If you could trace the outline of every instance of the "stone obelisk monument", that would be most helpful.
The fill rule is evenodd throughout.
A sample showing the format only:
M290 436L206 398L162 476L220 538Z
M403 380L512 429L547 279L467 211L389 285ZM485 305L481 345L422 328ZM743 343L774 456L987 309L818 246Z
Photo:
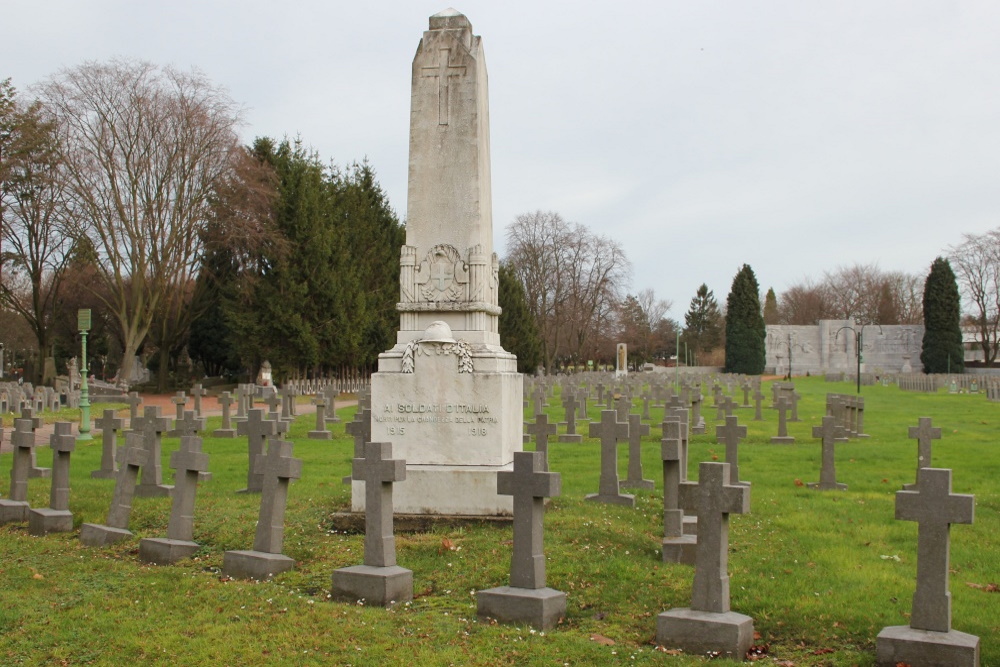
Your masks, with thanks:
M512 514L512 497L497 495L496 473L512 469L514 451L521 451L522 381L516 369L516 357L502 349L498 331L498 260L493 250L487 76L481 38L473 33L467 17L450 8L431 17L412 64L411 121L406 243L401 250L400 291L400 326L395 347L379 356L378 372L372 377L372 441L391 442L395 457L407 460L406 480L394 490L394 504L398 513L478 516ZM364 482L353 482L352 509L364 509Z

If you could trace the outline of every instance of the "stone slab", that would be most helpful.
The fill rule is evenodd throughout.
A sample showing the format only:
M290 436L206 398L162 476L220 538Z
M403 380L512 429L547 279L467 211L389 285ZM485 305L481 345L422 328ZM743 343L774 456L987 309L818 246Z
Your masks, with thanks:
M139 484L135 486L134 497L142 497L146 498L155 497L166 497L171 496L174 488L173 485L168 485L162 484L154 485L150 484L146 485Z
M235 579L247 579L266 580L276 575L294 569L295 561L291 558L282 554L277 554L247 550L245 551L228 551L224 552L223 574Z
M62 532L69 532L73 530L73 514L67 510L58 510L47 508L31 509L28 513L28 529L30 534L37 536L43 536L49 533Z
M829 484L818 482L814 483L807 483L807 488L818 490L833 490L844 491L848 488L847 484L841 483Z
M95 547L101 547L110 545L129 538L133 537L133 533L126 529L116 528L104 525L86 523L81 526L80 539L81 543L86 546Z
M792 436L773 436L769 439L771 444L794 444L796 439Z
M695 535L684 535L678 538L664 538L662 541L662 558L663 562L672 562L695 566L697 539Z
M561 618L565 617L567 597L565 593L550 588L530 589L504 586L477 592L477 616L482 619L492 618L504 623L525 623L541 630L546 630L556 626Z
M718 653L721 657L742 662L753 641L753 620L748 616L731 611L722 613L696 611L689 608L677 608L661 613L657 620L656 641L658 645L670 648L680 648L690 655L703 655L709 653Z
M30 507L27 501L14 501L6 499L0 499L0 526L9 523L26 521Z
M513 497L498 495L496 476L498 472L513 470L512 463L505 466L440 466L406 465L406 482L394 488L393 495L394 512L401 514L432 514L462 516L513 516ZM352 511L364 513L364 482L352 481Z
M333 599L353 603L363 599L366 604L387 607L413 600L413 574L411 570L397 566L380 567L359 565L338 569L333 572L331 595Z
M584 499L587 501L621 505L634 508L635 506L635 499L634 495L628 494L619 494L615 495L595 493L586 495Z
M980 642L978 637L954 630L947 632L938 632L915 629L908 626L891 626L883 629L876 638L876 659L879 666L894 667L899 664L909 664L915 667L978 667L980 663Z
M622 489L630 489L651 490L655 489L655 483L650 480L626 480L628 479L619 481L619 487Z
M329 440L333 438L333 433L325 430L318 431L314 431L316 430L307 432L307 436L309 439L322 440Z
M145 538L140 540L139 547L139 559L144 562L160 565L168 565L190 557L200 549L200 545L192 541L180 540L165 538Z
M117 471L103 470L95 470L90 473L91 478L96 479L116 479L117 475Z
M583 438L582 434L560 434L558 437L558 442L563 443L581 443Z
M220 429L213 430L212 437L217 438L234 438L238 435L235 429Z

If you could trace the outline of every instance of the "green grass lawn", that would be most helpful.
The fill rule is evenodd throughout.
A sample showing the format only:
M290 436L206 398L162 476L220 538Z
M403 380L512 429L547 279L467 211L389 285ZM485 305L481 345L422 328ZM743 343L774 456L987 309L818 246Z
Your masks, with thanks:
M246 440L204 439L214 478L198 488L194 539L204 546L194 558L174 566L148 566L137 561L138 538L165 536L171 499L135 499L130 527L137 538L103 550L82 547L75 532L36 539L21 523L0 528L0 664L205 664L472 665L701 664L703 660L653 645L657 613L690 604L692 568L661 562L662 506L660 491L638 492L636 509L584 503L583 495L598 491L599 443L550 444L550 467L563 475L563 495L551 501L544 521L549 585L568 594L567 619L548 632L477 622L474 591L507 583L512 529L487 525L442 526L429 533L397 535L398 563L414 571L415 600L394 610L331 602L327 594L333 569L363 562L362 536L333 532L328 516L349 507L349 488L342 483L354 445L339 423L330 442L306 439L315 417L303 415L289 434L305 470L288 495L284 552L298 561L296 569L265 583L226 580L220 573L224 550L251 548L260 497L235 494L246 482ZM934 442L934 466L953 468L953 492L976 494L976 523L952 528L951 562L954 627L982 638L982 665L1000 665L1000 593L989 585L1000 582L999 406L981 396L906 393L894 387L864 387L866 438L837 446L837 473L847 492L817 492L801 484L819 480L820 448L810 429L821 422L826 391L852 393L853 385L797 378L802 422L788 424L794 445L770 445L778 413L765 408L765 422L752 422L753 408L738 411L750 434L740 453L741 478L752 482L751 514L730 518L732 609L753 617L767 665L873 665L875 637L883 626L907 624L915 581L917 524L894 520L894 492L915 477L916 445L906 433L924 415L943 429L943 439ZM76 523L104 523L114 482L89 478L100 463L100 438L73 453L71 504ZM714 444L714 408L705 406L710 435L692 436L689 469L696 476L699 460L724 460L724 447ZM659 453L661 411L653 409L653 433L644 440L645 477L661 483ZM31 506L48 506L49 480L30 480ZM11 456L0 457L0 494L7 497ZM563 418L557 400L551 400L550 422ZM164 439L164 466L178 442ZM624 478L627 445L621 444L619 470ZM39 465L50 465L51 451L41 447ZM355 408L338 411L348 421Z

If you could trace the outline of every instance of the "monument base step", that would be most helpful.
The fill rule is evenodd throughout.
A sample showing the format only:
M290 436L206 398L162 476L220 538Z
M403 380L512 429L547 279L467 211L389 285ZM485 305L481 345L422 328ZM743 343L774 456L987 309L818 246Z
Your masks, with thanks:
M395 486L393 492L394 511L399 514L415 514L473 516L513 516L513 497L497 494L497 472L513 470L513 463L503 466L472 466L406 465L406 482ZM353 481L352 486L352 512L363 512L365 508L365 482Z
M276 575L294 568L295 561L289 557L282 554L275 554L250 550L245 551L225 551L222 571L226 576L236 579L247 579L266 580Z
M73 530L73 514L67 510L56 510L48 508L31 509L28 513L29 533L36 536L43 536L49 533L64 532L69 532Z
M656 641L658 645L670 648L679 648L692 655L704 655L708 653L718 653L719 657L742 662L753 641L753 620L748 616L731 611L722 613L697 611L689 608L678 608L661 613L657 620Z
M481 620L491 618L503 623L526 623L540 630L546 630L556 626L565 615L567 597L565 593L550 588L532 589L504 586L477 592L477 615Z
M80 538L80 542L86 546L95 547L104 547L132 537L133 533L126 529L116 528L104 525L84 523L81 527Z
M7 499L0 499L0 525L11 523L26 521L30 507L27 501L15 501Z
M662 558L663 562L672 562L695 566L695 559L697 543L697 538L693 535L684 535L676 538L664 538L662 541Z
M413 571L397 566L382 567L361 565L338 569L333 572L331 595L334 600L354 603L361 601L368 605L388 607L413 600Z
M160 565L168 565L190 557L200 549L200 545L192 541L179 540L167 538L145 538L140 540L139 547L139 559L144 562Z
M953 630L946 632L938 632L915 629L908 626L891 626L883 629L876 638L876 665L894 667L898 664L909 664L930 667L978 667L980 663L980 642L977 636Z

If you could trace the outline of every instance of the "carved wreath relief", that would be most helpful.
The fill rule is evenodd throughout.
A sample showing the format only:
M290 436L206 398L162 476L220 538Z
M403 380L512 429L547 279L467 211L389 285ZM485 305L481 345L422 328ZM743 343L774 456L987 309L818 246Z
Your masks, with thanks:
M419 353L427 356L436 355L448 355L453 354L458 357L458 373L472 373L474 369L469 342L460 340L453 343L437 344L426 343L422 346L420 341L409 341L403 351L401 373L414 373L415 358Z

